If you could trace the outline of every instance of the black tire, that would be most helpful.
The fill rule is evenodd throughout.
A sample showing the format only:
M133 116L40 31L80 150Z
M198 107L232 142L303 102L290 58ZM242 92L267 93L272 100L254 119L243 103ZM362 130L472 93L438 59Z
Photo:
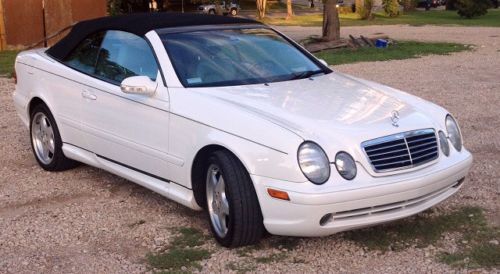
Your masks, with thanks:
M51 171L62 171L70 169L76 167L79 163L73 160L66 158L62 150L62 141L57 125L53 116L48 108L45 104L39 104L35 106L30 114L30 141L32 150L35 157L38 163L44 170ZM54 151L52 154L52 158L49 163L45 163L40 159L35 150L35 147L33 135L33 125L35 116L40 113L44 115L48 120L52 129L53 133L54 147Z
M238 12L237 9L233 9L235 8L231 9L230 14L232 16L236 16Z
M227 151L221 150L213 153L209 158L205 169L206 179L209 175L209 167L215 165L220 168L221 176L223 177L225 186L225 194L229 207L229 213L227 222L227 233L222 237L217 234L209 211L208 198L207 201L207 214L212 233L219 244L225 247L238 247L248 245L257 244L263 235L265 231L263 224L263 219L258 199L253 184L249 175L242 163L231 153Z

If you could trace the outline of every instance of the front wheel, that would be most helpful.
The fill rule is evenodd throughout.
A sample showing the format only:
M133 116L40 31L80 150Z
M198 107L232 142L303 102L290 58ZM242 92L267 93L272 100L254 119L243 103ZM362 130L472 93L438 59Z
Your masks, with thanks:
M258 243L264 231L262 216L256 193L249 175L244 167L238 159L232 154L226 151L217 151L209 158L206 173L206 192L207 210L212 232L217 241L223 246L228 247L236 247Z

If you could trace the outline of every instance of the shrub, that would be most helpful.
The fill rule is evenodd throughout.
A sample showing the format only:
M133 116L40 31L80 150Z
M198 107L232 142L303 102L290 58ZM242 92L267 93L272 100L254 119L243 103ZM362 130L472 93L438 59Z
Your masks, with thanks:
M446 3L446 10L456 10L456 6L457 0L447 0Z
M373 15L372 13L373 5L373 0L356 0L356 13L358 13L363 20L372 19Z
M418 4L418 0L399 0L400 4L402 5L405 12L414 11Z
M461 17L470 18L484 15L487 13L487 9L489 8L491 4L490 0L457 0L457 2L455 5L458 11L458 13Z
M339 14L346 14L354 12L352 11L352 7L348 6L340 6L338 9Z
M397 17L399 14L399 4L397 0L383 0L382 3L385 13L391 17Z

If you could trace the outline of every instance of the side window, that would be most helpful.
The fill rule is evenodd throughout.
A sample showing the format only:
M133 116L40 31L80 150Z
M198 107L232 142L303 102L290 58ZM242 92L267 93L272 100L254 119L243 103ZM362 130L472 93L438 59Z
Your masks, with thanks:
M100 32L91 35L85 39L65 58L64 63L69 66L75 69L83 72L89 74L94 74L94 70L97 59L100 46L102 41L104 37L104 32Z
M156 80L158 69L156 61L150 47L146 41L142 38L133 34L121 31L108 31L105 36L101 46L95 71L95 75L99 77L119 84L125 78L133 76L147 76L154 81Z

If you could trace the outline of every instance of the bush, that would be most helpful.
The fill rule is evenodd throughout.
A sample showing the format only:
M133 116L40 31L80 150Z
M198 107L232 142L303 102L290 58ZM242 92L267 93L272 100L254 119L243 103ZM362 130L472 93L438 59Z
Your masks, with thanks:
M339 14L346 14L354 12L352 11L352 7L348 6L340 6L338 9Z
M461 17L470 18L484 15L487 13L487 9L489 8L491 4L491 0L457 0L457 2L455 5L458 11L458 13Z
M385 13L391 17L397 17L399 14L399 4L397 0L383 0L382 3Z
M418 0L399 0L400 4L402 5L405 12L414 11L418 4Z
M369 19L370 21L373 17L372 11L373 7L373 0L356 0L356 13L358 13L360 15L361 19L365 20ZM358 3L358 2L362 3L360 6Z
M446 10L456 10L456 6L457 0L447 0L446 3Z

